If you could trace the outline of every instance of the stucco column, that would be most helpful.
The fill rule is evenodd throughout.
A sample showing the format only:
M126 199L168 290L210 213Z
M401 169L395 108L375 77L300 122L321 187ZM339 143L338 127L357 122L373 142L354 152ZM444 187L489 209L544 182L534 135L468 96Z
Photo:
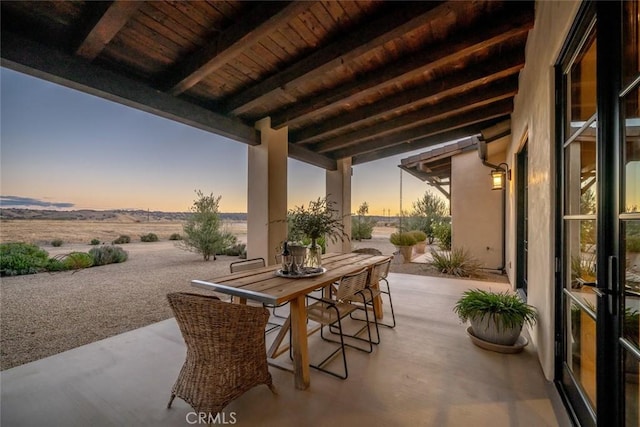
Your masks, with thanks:
M271 129L271 121L269 117L256 122L255 128L261 132L261 144L257 146L249 146L248 157L248 193L247 258L263 257L268 265L275 263L275 255L280 244L286 238L287 228L286 224L287 204L287 169L288 147L288 128L284 127L277 130Z
M326 189L327 201L334 202L334 206L337 210L344 223L344 229L347 236L351 237L351 188L352 158L346 158L337 161L337 171L326 171ZM327 242L327 252L351 252L351 241L346 238L343 242L339 240L333 243L329 240Z

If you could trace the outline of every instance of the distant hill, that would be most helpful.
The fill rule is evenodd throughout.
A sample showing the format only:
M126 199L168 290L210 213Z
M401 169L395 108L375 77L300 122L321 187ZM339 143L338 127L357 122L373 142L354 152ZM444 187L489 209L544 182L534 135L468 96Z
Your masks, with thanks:
M44 220L76 220L99 221L136 222L179 221L186 220L190 214L189 212L170 212L135 210L71 210L67 211L55 210L42 210L15 208L0 208L0 219L5 220L29 220L33 219ZM247 213L220 213L220 219L234 221L246 221L247 217Z
M0 208L0 220L82 220L91 221L130 222L156 222L183 221L187 219L191 212L169 212L137 210L71 210L67 211L57 210L42 210L18 208ZM247 221L247 213L220 213L220 218L224 220L233 221ZM374 220L378 223L385 224L393 224L398 221L398 217L394 216L390 217L382 216L368 215L367 217Z

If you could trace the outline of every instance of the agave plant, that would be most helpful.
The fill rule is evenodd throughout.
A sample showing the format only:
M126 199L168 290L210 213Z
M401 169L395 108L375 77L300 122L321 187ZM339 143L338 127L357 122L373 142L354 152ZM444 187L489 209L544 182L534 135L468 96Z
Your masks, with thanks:
M432 258L431 264L442 273L452 275L459 277L470 277L475 275L480 268L480 264L465 248L459 247L460 248L455 248L450 251L441 251L431 250Z

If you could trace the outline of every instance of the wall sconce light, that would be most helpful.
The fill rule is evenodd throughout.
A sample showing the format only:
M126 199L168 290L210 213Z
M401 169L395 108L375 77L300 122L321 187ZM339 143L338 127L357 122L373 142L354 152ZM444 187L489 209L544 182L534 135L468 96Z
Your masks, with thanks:
M500 163L495 169L491 171L492 183L492 190L504 190L506 186L505 178L511 179L511 174L506 163ZM504 169L502 168L504 164Z
M504 171L502 170L494 170L491 172L492 180L492 190L503 190L505 186L504 181Z

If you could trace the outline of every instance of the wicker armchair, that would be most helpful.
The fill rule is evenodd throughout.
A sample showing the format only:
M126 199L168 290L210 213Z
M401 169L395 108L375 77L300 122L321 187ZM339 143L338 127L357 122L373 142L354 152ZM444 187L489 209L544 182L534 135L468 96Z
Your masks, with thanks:
M218 413L232 401L256 385L265 384L276 394L267 365L264 329L269 315L267 309L223 302L216 297L185 293L171 293L166 296L174 313L187 347L186 360L173 387L168 409L177 395L190 405L195 411L214 414Z

